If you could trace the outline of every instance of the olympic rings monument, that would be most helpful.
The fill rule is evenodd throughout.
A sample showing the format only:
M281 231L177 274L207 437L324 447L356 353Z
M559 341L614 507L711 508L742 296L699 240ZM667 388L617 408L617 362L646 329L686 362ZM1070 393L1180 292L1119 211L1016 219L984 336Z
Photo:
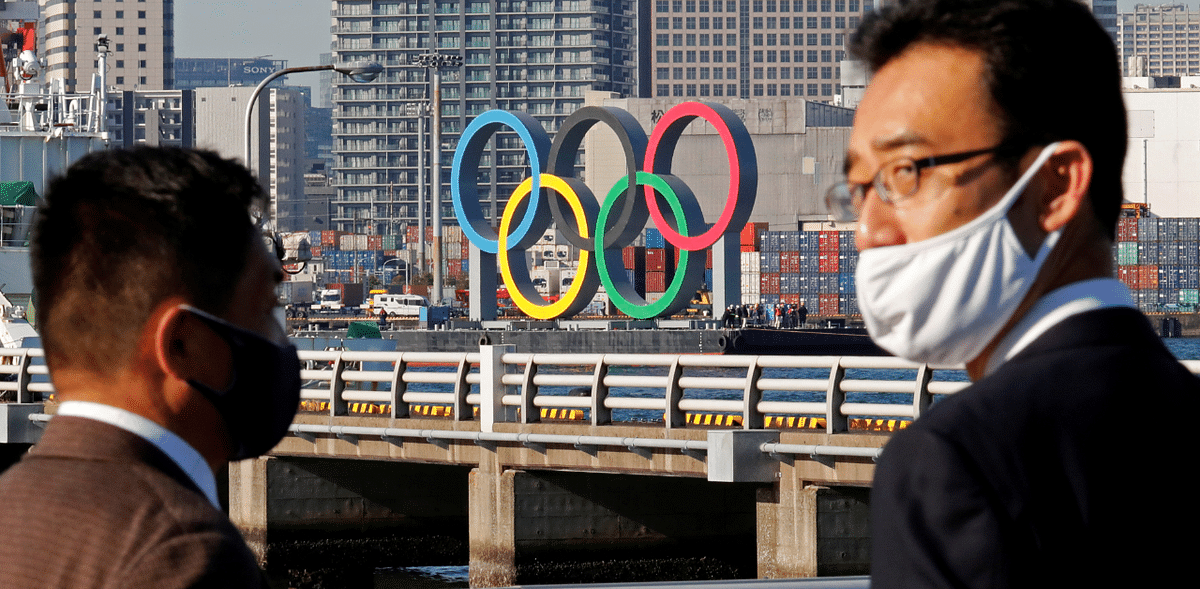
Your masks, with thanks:
M740 302L739 232L750 217L757 193L758 165L750 134L739 117L729 107L712 103L684 102L668 110L656 123L649 139L633 115L614 107L585 106L569 116L551 141L540 123L527 113L491 109L474 119L463 132L453 159L450 185L454 210L465 238L469 240L470 320L491 322L497 318L496 276L499 271L515 305L530 317L543 320L568 319L587 307L602 283L612 303L630 318L646 320L666 318L683 310L703 284L707 249L713 248L713 310ZM725 147L729 164L728 194L719 218L709 226L691 188L671 171L677 143L689 124L699 118L713 126ZM514 190L502 214L498 231L486 220L476 187L480 161L490 137L506 128L516 133L524 144L533 173ZM637 292L624 271L622 248L633 244L650 220L668 243L680 251L674 276L660 299L650 302ZM578 270L569 287L556 302L545 301L534 286L524 252L538 241L553 222L571 244L580 250ZM600 123L614 131L624 152L626 173L599 201L585 183L574 177L575 159L587 131Z

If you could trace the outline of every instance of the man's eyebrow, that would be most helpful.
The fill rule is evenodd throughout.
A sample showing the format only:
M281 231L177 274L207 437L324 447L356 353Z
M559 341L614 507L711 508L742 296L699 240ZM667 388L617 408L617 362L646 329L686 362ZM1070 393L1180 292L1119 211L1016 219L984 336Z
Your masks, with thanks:
M928 144L929 142L927 138L914 132L905 130L892 135L876 138L871 141L871 148L876 151L886 152L910 145ZM858 162L859 157L854 151L848 151L845 158L843 169L843 174L847 176L853 165Z

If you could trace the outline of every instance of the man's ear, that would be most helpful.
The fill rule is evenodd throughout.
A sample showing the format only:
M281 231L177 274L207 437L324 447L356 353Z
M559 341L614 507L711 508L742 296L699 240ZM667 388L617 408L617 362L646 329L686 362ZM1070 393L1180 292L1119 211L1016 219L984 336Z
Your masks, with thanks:
M1088 197L1093 171L1093 159L1084 145L1078 141L1068 140L1060 142L1045 165L1042 172L1046 189L1043 194L1038 220L1041 228L1048 233L1058 230L1077 216L1081 210L1086 210L1085 202Z
M155 312L152 320L154 356L160 371L181 381L185 381L201 373L198 363L202 361L201 347L196 339L198 335L194 320L187 311L177 304L168 305L164 304Z

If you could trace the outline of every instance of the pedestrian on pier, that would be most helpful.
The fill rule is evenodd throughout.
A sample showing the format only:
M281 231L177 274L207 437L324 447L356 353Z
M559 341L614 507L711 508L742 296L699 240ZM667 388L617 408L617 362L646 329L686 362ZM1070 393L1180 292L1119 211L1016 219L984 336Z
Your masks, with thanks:
M1143 433L1151 446L1127 443L1116 428L1134 406L1151 402L1159 415L1183 417L1199 413L1200 381L1173 357L1132 302L1128 288L1113 278L1112 242L1122 199L1122 173L1127 141L1119 62L1112 40L1085 5L1075 0L904 0L866 15L849 49L872 73L858 107L845 165L846 181L827 192L831 214L856 224L858 302L868 330L880 347L909 360L940 365L964 365L974 384L937 402L889 442L877 466L872 494L872 588L929 587L1166 587L1185 577L1193 556L1187 537L1197 519L1197 502L1183 498L1152 514L1144 509L1146 498L1188 466L1189 428L1160 427Z
M229 461L257 456L269 451L286 433L299 402L299 360L273 313L282 272L274 251L268 251L255 220L265 205L263 192L251 174L239 164L207 152L163 148L100 151L84 157L51 184L35 220L31 254L34 287L39 296L38 327L59 406L37 445L0 477L0 528L9 536L0 546L0 587L11 589L54 587L101 588L266 587L257 559L218 503L217 474Z

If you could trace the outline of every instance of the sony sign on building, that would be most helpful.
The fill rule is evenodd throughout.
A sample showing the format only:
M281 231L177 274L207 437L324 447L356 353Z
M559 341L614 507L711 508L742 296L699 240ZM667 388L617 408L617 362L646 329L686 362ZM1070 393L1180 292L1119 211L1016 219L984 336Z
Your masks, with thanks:
M249 86L254 87L270 74L286 66L286 61L257 58L179 58L175 59L176 89L191 89L209 87Z

